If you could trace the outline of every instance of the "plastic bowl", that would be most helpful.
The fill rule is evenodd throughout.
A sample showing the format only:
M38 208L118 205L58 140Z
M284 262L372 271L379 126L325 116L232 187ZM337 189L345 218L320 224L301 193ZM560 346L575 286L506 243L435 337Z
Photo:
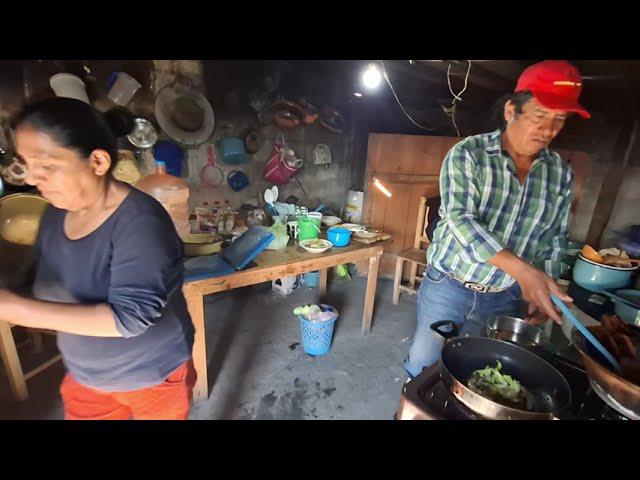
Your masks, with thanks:
M344 228L338 227L332 227L327 232L327 237L331 243L332 242L334 246L339 247L344 247L349 245L352 233L351 231Z

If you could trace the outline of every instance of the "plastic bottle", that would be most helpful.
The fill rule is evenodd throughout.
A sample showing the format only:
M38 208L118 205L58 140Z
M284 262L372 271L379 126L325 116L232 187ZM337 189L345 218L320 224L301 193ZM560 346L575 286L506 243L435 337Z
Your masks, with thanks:
M166 173L166 164L161 161L156 161L156 172L143 178L136 183L136 188L150 195L163 205L170 215L178 233L183 238L188 235L190 231L189 216L189 187L182 179Z
M225 200L224 212L225 232L230 233L234 229L235 223L235 215L229 200Z

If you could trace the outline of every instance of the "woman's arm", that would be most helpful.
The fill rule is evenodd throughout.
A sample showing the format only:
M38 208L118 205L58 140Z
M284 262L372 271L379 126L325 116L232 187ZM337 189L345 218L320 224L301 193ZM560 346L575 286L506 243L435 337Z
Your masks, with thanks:
M117 330L114 315L110 306L106 304L84 305L57 303L25 298L6 290L0 290L0 319L19 326L53 330L79 335L105 337L122 337L121 333Z

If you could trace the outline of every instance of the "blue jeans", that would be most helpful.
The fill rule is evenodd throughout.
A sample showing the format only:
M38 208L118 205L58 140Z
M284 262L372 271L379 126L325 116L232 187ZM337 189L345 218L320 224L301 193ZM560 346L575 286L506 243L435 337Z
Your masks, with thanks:
M428 267L418 293L417 327L408 356L404 363L405 370L413 377L417 376L424 368L433 365L440 357L445 339L429 327L432 323L444 320L453 320L459 327L461 336L469 335L478 336L482 334L488 320L498 314L519 316L525 313L526 303L522 300L520 287L517 283L502 293L480 293L465 288L462 283L432 267Z

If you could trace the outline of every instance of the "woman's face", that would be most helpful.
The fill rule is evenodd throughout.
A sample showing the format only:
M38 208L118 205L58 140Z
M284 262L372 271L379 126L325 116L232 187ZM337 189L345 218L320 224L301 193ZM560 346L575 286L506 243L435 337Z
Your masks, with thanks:
M36 130L27 125L19 126L15 134L15 144L18 155L25 161L27 170L26 183L35 186L46 199L57 208L71 211L84 209L91 205L100 191L110 164L110 158L108 152L101 150L95 150L88 159L84 159L74 150L58 145L50 135Z

